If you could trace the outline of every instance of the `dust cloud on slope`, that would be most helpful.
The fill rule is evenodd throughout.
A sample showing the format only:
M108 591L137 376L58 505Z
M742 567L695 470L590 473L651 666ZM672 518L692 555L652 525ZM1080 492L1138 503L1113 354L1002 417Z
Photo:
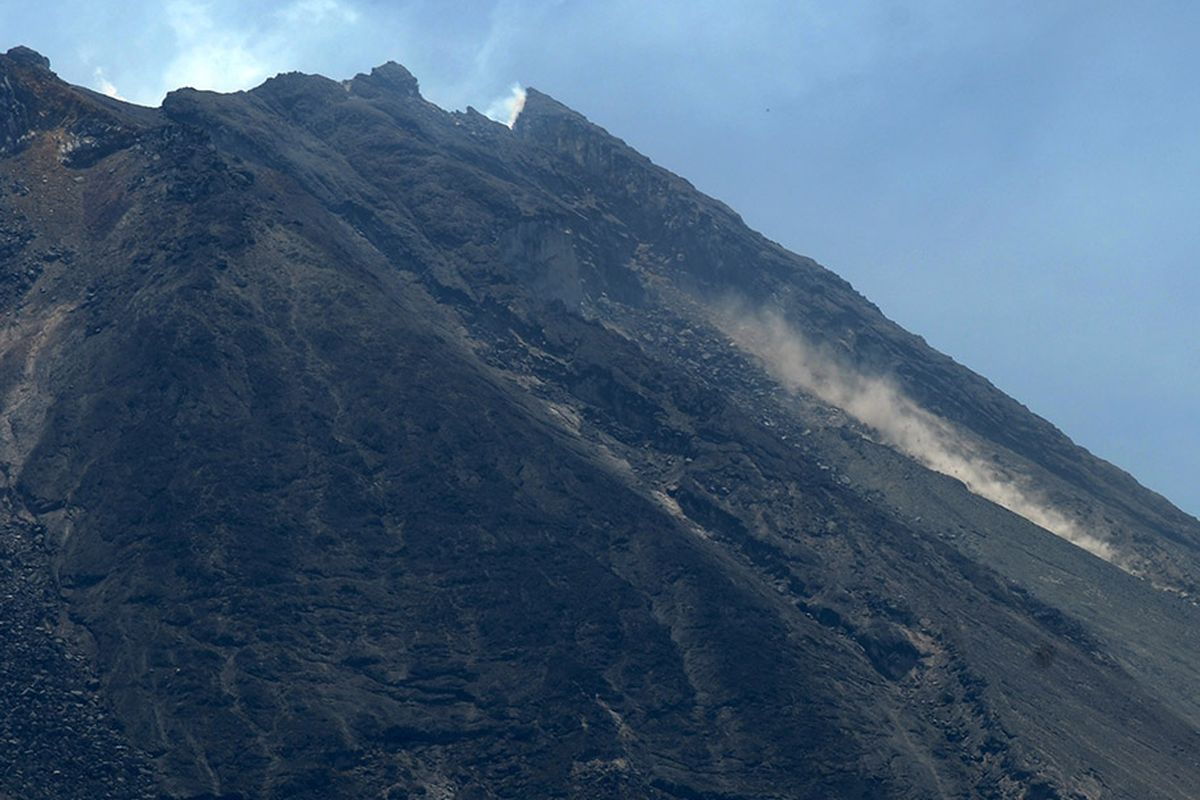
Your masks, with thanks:
M810 343L775 311L749 311L736 304L728 304L718 312L718 324L740 348L757 357L774 377L789 391L806 393L841 410L878 432L884 441L930 469L957 479L973 492L1111 563L1121 560L1112 545L1089 532L1042 497L1027 476L1009 473L987 456L976 442L948 421L920 407L893 382L883 377L866 375L843 363L825 348Z

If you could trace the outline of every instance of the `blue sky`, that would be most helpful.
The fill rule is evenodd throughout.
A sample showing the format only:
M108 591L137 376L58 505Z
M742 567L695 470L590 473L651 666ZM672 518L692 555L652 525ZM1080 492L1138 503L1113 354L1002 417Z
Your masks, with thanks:
M1006 0L657 2L298 0L67 1L50 4L0 4L4 48L22 42L46 54L63 78L150 105L181 84L224 90L247 88L280 71L299 70L345 78L392 58L415 72L427 97L447 108L492 107L518 82L547 91L739 211L754 228L840 273L896 320L988 378L1097 454L1116 463L1193 514L1200 513L1200 269L1200 80L1200 3Z

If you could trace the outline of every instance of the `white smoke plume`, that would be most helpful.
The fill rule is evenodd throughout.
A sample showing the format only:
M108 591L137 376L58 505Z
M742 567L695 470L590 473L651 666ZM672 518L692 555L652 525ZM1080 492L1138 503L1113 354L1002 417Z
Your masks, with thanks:
M486 116L496 121L507 125L510 129L514 126L517 119L524 107L526 99L526 90L518 83L514 83L510 88L509 94L491 103L485 111Z
M959 480L972 492L987 499L1107 561L1116 563L1118 554L1111 545L1086 530L1039 495L1024 476L1010 474L985 454L980 446L950 422L920 407L891 381L881 377L865 375L846 366L824 349L812 345L775 312L749 313L735 311L720 315L721 326L739 347L757 357L781 384L790 391L806 393L840 409L877 432L887 443L931 469Z
M125 100L111 80L109 80L102 67L96 67L93 74L94 84L98 91L107 96L119 100Z

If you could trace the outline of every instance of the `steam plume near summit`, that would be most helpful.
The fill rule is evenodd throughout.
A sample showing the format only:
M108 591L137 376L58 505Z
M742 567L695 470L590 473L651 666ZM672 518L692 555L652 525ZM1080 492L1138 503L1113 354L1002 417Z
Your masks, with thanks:
M488 117L512 128L524 107L526 98L526 91L519 83L515 83L510 87L509 94L491 103L485 112Z
M1120 566L1122 560L1112 545L1088 531L1043 497L1026 475L1015 474L994 461L973 438L952 423L924 409L887 378L861 373L845 364L825 348L812 344L774 311L751 312L730 303L718 314L719 325L741 349L757 357L774 377L789 391L805 393L840 409L879 433L884 441L930 469L963 482L970 491L1014 513L1105 560Z

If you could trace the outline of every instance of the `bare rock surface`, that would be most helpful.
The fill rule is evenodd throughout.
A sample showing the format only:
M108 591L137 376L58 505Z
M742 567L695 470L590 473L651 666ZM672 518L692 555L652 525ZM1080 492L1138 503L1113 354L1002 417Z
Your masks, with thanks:
M156 110L133 107L60 82L38 54L18 47L0 58L0 798L703 798L1190 798L1200 784L1200 524L889 319L832 272L751 232L734 213L550 97L532 90L512 130L472 111L450 114L421 99L416 78L394 63L344 82L292 73L232 96L181 89ZM1100 559L1015 502L1004 504L939 465L815 383L792 380L778 348L755 348L739 332L767 318L856 382L934 418L960 450L1108 548Z

